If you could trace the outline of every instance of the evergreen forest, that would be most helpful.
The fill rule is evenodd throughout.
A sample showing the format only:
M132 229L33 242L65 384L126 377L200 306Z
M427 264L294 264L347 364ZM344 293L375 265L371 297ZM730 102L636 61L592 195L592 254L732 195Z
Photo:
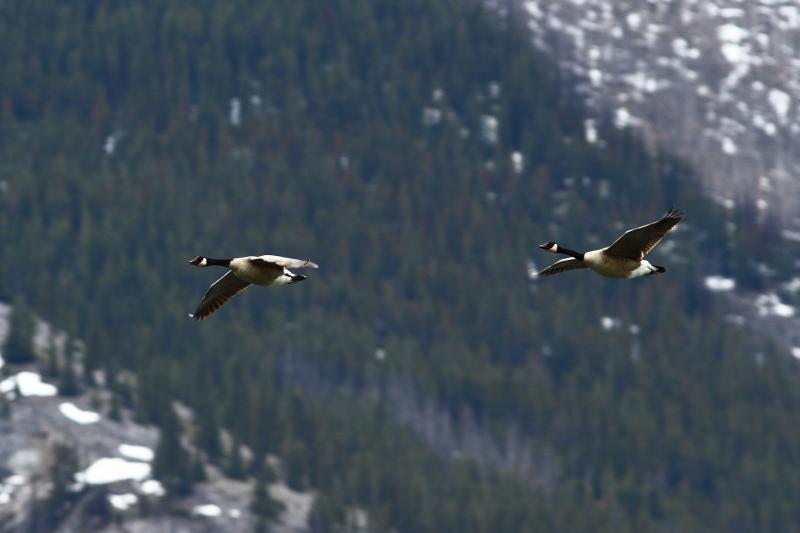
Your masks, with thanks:
M566 73L534 49L514 8L501 15L475 0L311 0L123 2L12 0L0 2L0 301L21 305L85 342L85 367L72 386L90 386L94 369L106 372L116 403L163 430L154 468L172 495L185 494L202 475L194 457L182 453L172 402L176 400L203 414L196 439L205 456L236 476L259 480L253 509L267 520L280 511L264 494L264 483L281 475L293 489L316 491L310 526L315 533L348 531L353 509L366 511L371 530L403 533L789 531L800 529L800 384L793 360L734 321L702 283L710 272L736 278L739 287L759 290L765 279L748 250L757 247L779 273L792 270L793 252L770 240L774 223L747 209L726 210L703 196L693 171L662 147L646 147L635 136L602 120L597 143L585 140L585 110ZM538 281L530 274L556 259L536 247L551 239L582 250L607 245L626 229L658 218L673 204L687 212L687 219L652 253L651 262L667 266L667 274L622 282L576 271ZM311 259L320 265L303 284L244 292L202 323L187 317L221 270L194 268L186 262L194 256L229 257L264 253ZM229 454L219 440L221 427L254 452L251 461ZM269 453L284 459L285 472L272 472L264 463Z

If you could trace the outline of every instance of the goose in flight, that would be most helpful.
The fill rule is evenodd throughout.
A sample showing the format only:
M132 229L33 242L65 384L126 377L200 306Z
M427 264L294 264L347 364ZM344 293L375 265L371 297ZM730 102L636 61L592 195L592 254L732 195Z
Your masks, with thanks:
M570 270L588 268L601 275L616 278L632 278L666 272L664 267L650 264L644 257L659 243L666 233L684 218L684 213L673 206L660 220L628 230L608 247L586 252L577 252L552 242L538 246L548 252L564 254L571 257L560 260L536 274L541 277L556 274Z
M194 313L188 316L197 320L203 320L223 305L231 298L252 285L270 286L275 285L284 285L304 280L305 276L292 273L288 268L318 268L317 264L308 260L302 260L270 255L249 256L227 259L217 259L200 256L196 257L189 262L197 267L220 266L230 269L211 285Z

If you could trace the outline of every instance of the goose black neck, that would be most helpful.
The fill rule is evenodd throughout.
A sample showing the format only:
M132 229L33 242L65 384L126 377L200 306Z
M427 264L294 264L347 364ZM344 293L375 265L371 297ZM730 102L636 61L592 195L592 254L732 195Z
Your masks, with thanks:
M558 245L556 253L564 254L572 257L579 260L584 260L584 253L575 251Z
M222 259L210 258L206 258L207 264L209 266L218 266L229 267L230 263L233 259Z

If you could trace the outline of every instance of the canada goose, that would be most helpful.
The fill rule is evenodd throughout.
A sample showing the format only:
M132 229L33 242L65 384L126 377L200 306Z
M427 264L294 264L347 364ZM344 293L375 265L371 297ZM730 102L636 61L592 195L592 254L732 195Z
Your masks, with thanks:
M302 260L270 255L248 256L229 259L217 259L198 256L188 262L198 267L221 266L230 269L227 273L213 283L210 287L194 313L188 316L197 320L203 320L227 302L232 297L254 284L266 286L277 285L284 285L304 280L305 276L292 273L289 268L301 268L305 267L318 268L317 264L308 260Z
M666 272L664 267L651 264L643 257L659 243L666 233L684 218L684 213L673 206L660 220L627 231L608 247L582 253L560 246L553 242L540 245L541 249L554 253L564 254L571 257L557 261L540 272L536 276L547 276L570 270L588 268L601 275L616 278L632 278Z

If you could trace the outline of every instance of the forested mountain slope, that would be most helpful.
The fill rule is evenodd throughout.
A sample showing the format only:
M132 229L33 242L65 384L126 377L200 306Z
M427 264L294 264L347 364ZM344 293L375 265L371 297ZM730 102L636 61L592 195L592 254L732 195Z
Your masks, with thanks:
M631 135L600 123L602 143L586 143L580 98L559 86L559 73L548 59L529 49L525 33L470 0L385 2L141 2L128 4L5 2L0 9L0 299L22 302L87 343L87 369L134 370L138 388L110 385L143 418L174 432L168 401L174 397L205 413L197 439L212 461L225 462L216 430L222 425L254 450L253 472L267 452L284 458L290 487L318 490L310 525L318 532L351 522L351 509L364 509L375 531L670 531L791 529L798 526L800 431L794 422L800 402L795 366L727 321L701 282L710 269L757 286L747 253L755 244L773 268L791 269L791 256L772 254L769 225L745 211L725 212L694 193L688 169L668 156L651 157ZM605 245L627 227L651 221L674 203L688 212L687 220L654 252L652 263L666 265L668 274L624 283L579 272L537 282L528 271L550 260L535 245L553 239L581 249ZM311 258L322 266L302 285L244 293L201 324L186 318L216 274L185 263L197 254L221 257L264 252ZM521 441L537 459L524 468L513 461L485 462L476 446L465 456L425 437L434 413L449 415L461 435L490 435L508 457ZM730 222L747 229L725 238Z

